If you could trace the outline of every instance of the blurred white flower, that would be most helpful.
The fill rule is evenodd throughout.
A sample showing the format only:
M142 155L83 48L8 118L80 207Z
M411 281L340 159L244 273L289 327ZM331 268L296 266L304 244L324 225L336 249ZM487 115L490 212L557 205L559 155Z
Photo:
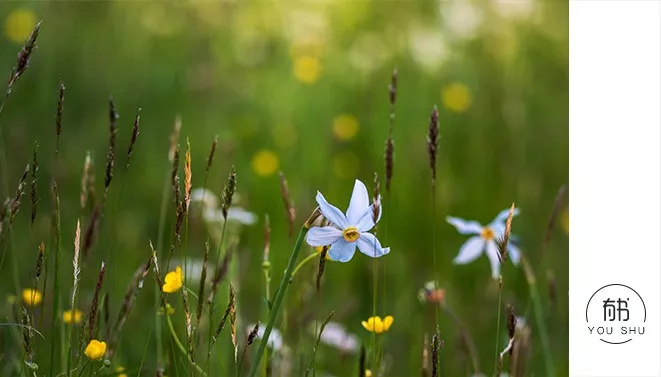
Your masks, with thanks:
M227 216L227 221L231 223L233 222L238 223L244 225L254 225L257 221L257 215L240 207L232 206L228 209ZM210 222L223 222L224 218L221 209L214 209L208 208L204 210L203 216L205 221Z
M509 209L500 212L492 222L486 226L482 226L478 221L468 221L463 219L450 216L446 217L446 221L455 227L459 233L464 234L474 235L465 242L460 249L459 253L453 262L456 264L466 264L471 262L478 258L486 248L486 254L491 265L492 275L496 279L500 274L500 265L499 252L496 239L504 236L505 228L505 222L509 214ZM519 248L511 242L508 245L509 259L517 266L521 256ZM518 215L520 209L516 208L514 211L514 216Z
M481 9L471 4L466 0L454 0L446 2L440 2L440 9L441 15L444 21L444 28L454 37L461 39L469 39L475 35L483 20L483 15Z
M410 53L414 61L425 69L430 70L434 70L438 68L443 61L447 59L448 51L444 37L440 29L432 28L424 28L417 26L413 26L409 32L408 45Z
M536 6L536 0L492 0L495 8L503 17L510 18L514 18L523 19L527 18L531 16L535 10Z
M222 212L218 207L219 203L219 198L214 193L207 189L197 188L193 190L192 189L191 198L192 203L199 203L202 205L203 217L206 222L223 222L224 218ZM238 223L244 225L254 225L258 220L257 215L239 206L240 198L239 194L234 193L232 204L228 210L227 217L227 221Z
M281 334L277 329L273 328L270 333L267 345L276 351L281 351L285 349L285 344L284 346L283 338ZM257 338L261 340L265 333L265 329L266 325L261 324L257 332ZM246 326L246 334L249 334L251 330L255 327L255 322Z
M356 336L348 332L341 324L333 322L328 322L321 335L320 340L323 343L336 348L344 352L356 352L359 348L359 342Z
M288 12L284 13L283 23L284 35L293 45L326 45L328 41L328 21L327 17L324 13L307 9L302 9L298 8L293 8Z
M214 193L207 189L201 188L197 188L192 190L191 195L191 201L194 203L201 203L207 208L218 208L218 197Z

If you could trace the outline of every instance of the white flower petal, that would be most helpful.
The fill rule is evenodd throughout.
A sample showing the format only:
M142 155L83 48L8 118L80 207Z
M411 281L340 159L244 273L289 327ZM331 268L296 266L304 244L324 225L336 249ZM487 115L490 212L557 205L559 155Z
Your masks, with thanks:
M346 213L347 220L349 225L356 225L362 217L370 205L369 200L369 195L366 187L361 181L356 179L351 198L349 206Z
M355 252L356 247L355 243L350 243L341 238L331 245L328 254L331 260L341 262L347 262L351 260Z
M486 243L486 253L490 263L493 277L498 278L500 274L500 264L499 253L498 248L495 241L491 240Z
M191 200L193 203L200 202L207 208L217 208L218 204L218 197L214 193L207 189L200 188L192 189L191 196Z
M508 218L510 209L506 209L506 210L501 211L494 219L491 223L492 224L505 222ZM517 216L520 212L520 208L516 208L515 207L513 216Z
M521 252L519 248L510 241L508 245L508 249L509 257L514 265L518 265L520 263L521 257Z
M374 217L374 210L375 206L378 206L378 216L376 220L377 224L380 219L382 215L383 209L381 205L380 196L376 203L374 203L368 207L356 225L356 228L361 232L366 232L371 230L375 226Z
M360 251L364 254L371 257L376 258L380 257L389 253L390 249L389 247L385 248L382 247L378 239L373 234L366 232L362 232L359 238L356 243Z
M235 221L244 225L254 225L257 221L257 215L244 209L240 207L229 207L227 215L227 220L231 222L231 221Z
M462 246L457 256L453 261L453 263L458 264L466 264L471 262L478 258L481 254L484 248L484 241L480 236L475 236L468 239Z
M316 199L317 202L323 215L332 223L343 229L347 227L348 223L346 218L344 214L336 207L328 203L323 195L319 192L317 192Z
M482 232L483 226L479 223L475 221L468 221L460 218L448 216L446 217L446 221L455 227L460 234L478 234Z
M340 324L333 322L329 322L324 328L324 330L321 334L320 341L325 344L335 347L345 352L356 352L359 348L359 342L356 336L347 332L345 328Z
M331 226L325 227L314 227L309 230L306 239L307 243L311 246L323 246L330 245L334 243L342 237L342 231L336 228Z

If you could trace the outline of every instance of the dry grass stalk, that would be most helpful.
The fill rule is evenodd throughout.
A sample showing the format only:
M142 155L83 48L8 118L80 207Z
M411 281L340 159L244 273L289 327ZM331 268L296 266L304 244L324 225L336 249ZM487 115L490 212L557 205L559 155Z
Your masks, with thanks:
M439 352L443 345L443 341L440 338L440 333L438 328L432 338L432 372L431 377L439 377Z
M330 321L334 315L334 311L332 311L329 315L322 323L319 330L314 348L313 349L311 361L309 366L307 370L306 369L305 377L308 377L310 372L314 367L314 365L316 358L317 349L318 349L321 338L326 326Z
M33 158L31 168L31 186L30 190L31 206L31 226L33 228L37 213L37 209L39 200L37 190L37 173L39 169L37 154L38 145L35 140L33 151Z
M31 364L34 354L33 355L32 342L33 334L31 318L24 304L22 307L22 314L21 319L23 330L23 343L26 360L26 364Z
M320 291L321 281L324 273L327 254L330 246L326 246L322 247L320 254L318 268L316 278L316 285L317 293L321 292Z
M94 195L95 191L95 183L93 162L91 156L90 151L87 151L85 160L84 164L83 175L81 181L81 188L80 199L81 209L85 208L88 201L88 196L93 200Z
M167 308L167 303L163 291L163 282L161 278L161 273L160 268L158 262L157 252L154 248L151 239L149 243L151 251L151 257L153 268L154 275L160 294L161 303L164 310Z
M231 312L234 311L235 313L236 298L236 294L233 286L230 281L229 288L229 301L225 311L217 327L213 336L212 337L212 341L210 347L209 346L208 359L211 355L211 351L225 325L226 322L229 317Z
M178 173L180 156L180 150L179 145L176 145L174 151L172 163L171 178L171 186L174 194L174 198L175 206L178 206L180 202L180 196L181 196L179 184L179 177Z
M236 365L238 356L238 346L237 329L236 325L237 321L236 300L234 298L233 302L234 301L229 313L230 329L230 333L232 342L234 349L234 359ZM232 292L234 286L230 285Z
M498 252L499 250L498 256L501 264L507 260L508 252L508 247L509 241L511 234L511 228L512 220L514 215L515 205L513 202L509 211L505 226L505 230L502 238L497 240Z
M148 274L151 267L152 259L151 255L147 262L137 269L124 296L122 305L118 313L117 318L113 327L113 337L108 339L110 340L108 350L109 348L109 359L112 355L116 343L120 335L124 325L130 313L134 303L138 295L144 284L144 279Z
M229 265L231 261L232 255L236 246L236 241L231 241L221 263L218 264L215 270L210 289L209 295L207 301L210 308L214 305L213 304L218 285L226 275L229 269Z
M174 158L175 150L177 146L182 125L181 119L180 115L176 115L173 131L170 136L170 146L168 154L168 158L169 162L174 163Z
M397 95L397 87L398 73L397 69L394 69L392 74L391 81L389 88L390 115L389 120L389 131L385 149L385 168L386 188L386 192L390 194L390 189L393 171L394 159L394 146L392 137L395 115L395 107Z
M62 123L63 107L65 87L61 79L60 80L57 109L56 116L56 145L55 154L57 159L59 151L59 142L62 130Z
M510 376L515 377L521 377L526 376L527 363L531 353L531 329L526 325L525 324L517 326L514 336L510 359Z
M551 270L547 270L547 290L549 301L549 308L555 308L557 301L557 285L555 273Z
M36 44L39 34L42 21L39 21L36 25L22 48L17 57L17 66L13 68L12 72L11 72L7 86L6 97L10 95L14 84L25 72L29 66L30 59L37 46Z
M547 223L547 227L544 235L540 249L540 264L541 264L549 244L550 244L551 235L558 215L562 207L567 190L567 186L563 184L558 191L554 200L554 205L552 211L550 215Z
M290 240L293 235L296 214L291 199L286 178L282 170L279 174L280 176L280 180L281 194L285 208L288 224L288 236Z
M196 313L196 328L199 328L200 321L201 319L204 301L202 298L204 297L206 283L207 273L207 268L208 258L210 250L210 242L208 238L205 244L205 249L201 274L200 279L200 284L198 292L198 303Z
M424 335L423 342L422 361L421 372L421 376L424 377L430 377L431 373L430 369L429 368L430 363L429 356L429 346L430 348L429 340L429 336L426 332Z
M73 311L76 308L75 305L79 282L81 269L80 268L80 247L81 231L80 220L78 219L77 221L74 242L73 272L73 285L71 301L71 307Z
M304 223L304 227L308 229L312 227L317 219L321 216L322 216L321 210L317 207L316 207L308 218Z
M250 332L247 338L246 342L246 346L251 345L254 341L256 339L259 328L259 322L257 322L254 327Z
M83 245L83 258L86 258L89 252L95 241L98 230L100 220L101 216L101 206L97 205L94 210L88 222L85 233Z
M110 293L106 292L102 301L104 320L105 334L104 339L110 339L110 315L109 298L109 294Z
M237 183L236 178L236 173L234 165L230 174L229 174L227 183L224 188L221 200L221 208L224 219L226 220L228 211L232 203L233 196L235 192Z
M127 155L127 161L125 167L127 170L129 166L132 154L136 141L140 131L141 108L138 108L137 112L133 126L131 137L129 143Z
M23 174L21 178L14 198L11 202L9 212L9 227L13 224L16 214L18 213L20 208L21 198L25 192L26 184L27 177L30 170L30 165L28 164L25 169Z
M38 248L38 255L35 268L35 273L34 290L35 294L38 288L38 283L42 272L44 259L45 255L45 246L43 242L42 241ZM34 301L34 297L33 296L32 301Z
M205 182L206 184L207 177L210 171L214 158L218 143L218 136L216 135L213 140L212 143L207 160L207 162L205 170Z
M432 176L432 186L435 187L436 177L436 164L438 148L439 140L439 130L438 123L439 115L438 110L436 106L434 106L430 119L428 129L428 135L427 146L429 161L429 165L431 170Z
M184 174L185 172L185 182L184 186L185 188L184 197L185 209L186 213L188 213L190 206L191 201L192 183L191 157L191 151L190 142L191 141L187 140L187 149L185 157Z
M182 294L184 310L186 327L186 331L188 342L188 356L190 360L193 364L195 363L194 350L193 329L192 324L192 320L189 302L188 297L187 287L184 285L181 290Z
M103 282L105 274L106 268L106 264L104 260L101 265L101 266L96 285L91 306L90 307L88 318L88 340L93 339L96 329L96 320L98 308L98 304L99 296Z
M107 161L105 173L104 190L104 203L107 196L108 190L113 178L114 167L115 161L116 139L118 127L117 124L117 120L119 116L116 110L114 102L112 98L109 101L109 145L107 157Z

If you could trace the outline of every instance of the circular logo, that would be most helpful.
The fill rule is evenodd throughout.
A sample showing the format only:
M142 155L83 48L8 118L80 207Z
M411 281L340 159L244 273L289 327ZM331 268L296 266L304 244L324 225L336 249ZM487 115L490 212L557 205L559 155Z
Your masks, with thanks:
M623 284L609 284L598 289L588 300L586 311L587 330L590 336L596 337L603 342L610 344L625 344L645 333L646 309L643 299L633 288Z

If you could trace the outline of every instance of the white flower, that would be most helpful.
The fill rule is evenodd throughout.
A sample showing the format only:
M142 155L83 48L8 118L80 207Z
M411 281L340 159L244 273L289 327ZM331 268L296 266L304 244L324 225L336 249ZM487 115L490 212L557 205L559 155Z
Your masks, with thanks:
M276 329L272 328L267 344L270 347L274 350L279 351L284 349L284 345L283 338L280 332ZM257 332L257 338L262 339L265 333L265 326L260 326ZM253 322L246 327L246 333L249 334L251 330L256 326Z
M218 204L218 197L214 193L207 189L200 188L192 189L191 196L191 201L194 203L200 202L205 208L217 208Z
M379 214L376 223L380 219L382 212L379 197L375 204L370 205L367 189L361 181L356 180L346 215L333 205L329 204L321 193L317 192L316 200L324 217L331 222L333 226L319 227L312 227L307 234L307 243L312 246L322 246L331 245L328 254L333 261L346 262L352 259L357 246L363 254L372 257L380 257L390 252L390 248L383 248L377 238L369 232L375 225L373 217L375 205Z
M359 342L356 336L346 331L346 329L340 324L333 322L329 322L325 326L320 338L320 341L325 344L335 347L344 352L356 352L359 348Z
M503 237L505 229L505 222L509 214L509 209L500 212L492 222L486 226L482 226L480 223L449 216L445 218L447 222L456 227L459 233L464 234L475 235L467 240L462 246L458 254L452 263L459 264L467 264L478 258L486 246L486 254L490 262L493 278L499 277L500 272L500 264L498 247L496 241L496 237ZM509 257L515 265L518 265L521 256L519 248L510 242L508 245L508 253ZM514 211L514 216L518 215L520 209L516 208Z
M244 209L240 207L229 207L227 215L227 219L229 223L235 222L244 225L254 225L257 221L257 215ZM208 208L204 210L204 219L209 222L223 222L224 218L221 209L214 209Z

